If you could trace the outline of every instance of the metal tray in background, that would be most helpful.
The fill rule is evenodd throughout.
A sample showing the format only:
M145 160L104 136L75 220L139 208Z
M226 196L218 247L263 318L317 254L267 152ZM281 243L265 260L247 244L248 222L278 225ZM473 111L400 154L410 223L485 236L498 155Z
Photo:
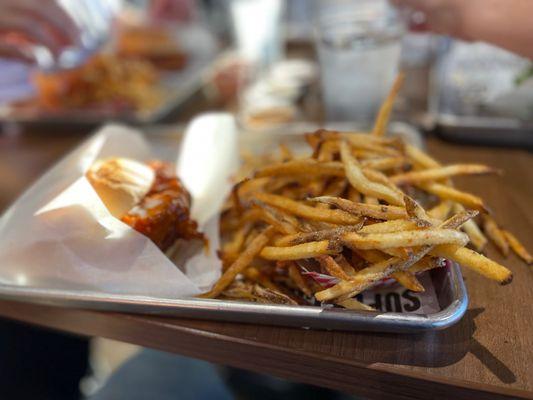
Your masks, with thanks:
M268 305L233 301L190 298L176 299L165 299L140 296L117 295L76 290L62 290L11 285L0 285L0 298L35 303L66 307L156 315L240 322L269 325L279 325L318 329L412 333L447 328L460 320L466 311L469 302L459 266L452 263L450 267L434 269L429 272L441 310L432 314L413 314L394 312L381 312L353 311L344 309L303 306ZM154 155L163 159L173 160L180 144L180 127L150 129L148 136L154 148ZM284 134L265 135L260 139L250 141L250 143L261 143L261 147L264 151L282 141L296 146L302 142L301 135L290 134L290 129L284 128Z
M528 123L512 119L492 117L470 117L442 114L437 116L436 120L435 129L436 134L443 139L459 143L478 145L494 146L517 147L529 149L533 149L533 122Z
M160 104L150 110L121 112L103 110L81 109L68 109L50 112L33 105L25 106L19 106L7 104L0 104L0 121L30 125L82 125L93 126L100 125L106 121L120 121L126 123L138 125L151 124L161 122L171 113L176 110L202 88L206 73L211 69L218 58L222 55L211 42L211 38L202 29L196 28L189 31L184 31L182 44L188 55L188 61L184 68L178 71L160 71L160 78L156 86L163 92L164 97Z
M456 44L460 46L475 46L479 44L471 44L459 43L448 38L437 39L436 57L431 68L428 97L429 105L428 111L430 123L437 135L444 139L459 143L478 145L514 147L533 149L533 120L522 120L517 117L500 115L493 111L485 110L479 105L480 109L476 112L468 112L463 115L462 108L450 100L443 100L443 90L442 86L443 74L449 74L444 68L445 61L452 48ZM489 63L483 67L488 70L492 65ZM494 49L499 55L503 50ZM464 75L461 79L468 79Z

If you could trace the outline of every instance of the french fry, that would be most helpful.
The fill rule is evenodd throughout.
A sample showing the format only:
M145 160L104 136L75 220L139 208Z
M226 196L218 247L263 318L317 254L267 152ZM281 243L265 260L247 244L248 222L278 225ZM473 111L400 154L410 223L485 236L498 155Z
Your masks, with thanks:
M360 193L352 186L349 186L348 191L348 199L353 202L355 203L359 203L362 201L362 197Z
M409 217L409 219L413 221L418 226L422 228L426 227L430 227L434 225L437 225L439 221L432 221L432 219L420 205L415 201L411 198L405 194L404 199L406 206L406 211Z
M252 266L248 267L242 273L245 277L253 281L258 283L264 287L281 293L284 291L280 287L273 282L269 277L264 274L258 269Z
M407 217L407 213L403 207L380 205L375 205L360 203L354 203L348 200L336 197L322 196L321 197L311 198L307 200L331 205L356 216L365 216L381 220L404 219Z
M280 143L279 146L280 156L282 160L282 161L286 162L291 160L295 157L294 156L292 152L288 146L284 143Z
M327 240L329 240L340 237L343 234L349 232L356 232L361 229L364 221L360 221L362 222L356 225L346 226L337 227L323 230L316 230L308 233L304 232L289 235L279 238L274 241L275 245L280 247L300 244L308 242Z
M242 225L242 227L235 232L231 241L225 244L222 249L225 254L237 254L240 250L244 242L246 237L252 228L252 224L249 223Z
M418 169L433 169L440 168L441 164L430 156L420 149L410 144L406 144L405 148L407 155L412 161Z
M335 303L345 308L350 310L361 311L376 311L375 309L356 300L356 299L351 298L349 299L341 300Z
M289 276L298 288L307 296L312 296L313 292L301 274L300 269L294 262L290 262L288 269Z
M433 169L429 169L421 171L415 171L392 176L391 181L397 185L408 184L417 184L430 181L436 181L455 176L462 175L473 175L494 174L498 174L499 171L486 165L470 164L460 164L458 165L452 165Z
M233 263L223 274L210 291L199 296L205 298L212 298L216 297L228 286L232 283L236 276L249 266L253 260L263 249L266 246L274 232L274 228L270 227L267 228L253 240L250 244L239 256Z
M397 156L399 157L390 157L377 159L373 159L363 160L360 165L364 168L369 169L380 171L384 171L398 168L402 168L407 165L406 158Z
M280 232L286 234L293 234L297 232L299 227L297 219L263 203L257 200L253 200L253 206L258 208L261 210L261 214L260 219L268 223L274 227Z
M391 277L395 279L399 283L406 288L415 292L422 292L425 290L413 273L410 271L396 271L391 274ZM386 257L385 255L376 250L357 250L357 253L361 255L363 258L372 263L378 263L384 261Z
M405 75L403 73L399 73L385 101L382 105L379 111L372 133L374 136L381 137L385 135L387 127L394 104L396 98L402 86L405 79Z
M513 251L522 259L529 265L533 263L533 259L532 255L528 252L521 242L510 232L506 230L502 230L502 232L510 246Z
M472 194L458 190L449 186L437 183L428 183L424 184L418 184L418 186L428 193L431 193L439 197L440 199L449 200L459 203L468 208L475 209L486 213L487 210L481 198Z
M478 226L474 220L470 220L465 222L462 228L469 237L471 242L475 249L479 252L483 251L488 241L484 234L483 234ZM455 204L453 207L455 213L463 212L466 209L460 204Z
M392 233L396 232L414 230L419 229L418 225L412 221L406 220L391 220L383 222L364 226L358 231L363 234L382 233Z
M393 278L400 284L406 288L414 292L423 292L426 290L423 286L413 273L409 271L397 271L393 273L392 272L391 277Z
M430 254L440 257L443 257L456 262L460 265L474 270L475 271L488 278L496 281L503 285L510 283L513 277L511 271L494 261L470 249L454 245L440 245L431 250Z
M356 274L357 270L353 265L349 263L345 257L341 254L336 255L334 259L337 263L344 271L344 272L350 276Z
M303 175L310 176L333 176L344 177L345 174L344 169L341 163L336 161L326 162L321 162L310 159L305 159L303 160L296 160L274 164L264 167L256 172L255 177L258 178L281 176Z
M374 234L362 235L358 233L348 233L343 235L342 241L347 247L358 249L387 249L403 247L412 247L429 245L448 244L456 244L461 246L465 246L469 240L467 235L454 229L427 229L423 230L417 230L394 233Z
M452 210L453 204L453 202L449 201L446 200L441 202L436 206L430 210L428 211L428 215L432 218L433 218L437 220L445 220L449 215Z
M320 256L315 259L320 263L320 264L328 273L330 275L339 279L344 280L349 280L350 277L342 268L332 257L328 255L329 256Z
M367 268L360 271L348 281L342 281L330 288L315 293L315 298L320 301L326 301L338 298L342 299L351 298L366 289L379 280L384 278L397 271L402 271L406 270L417 263L431 251L436 246L428 245L423 247L406 260L395 257L378 262ZM454 216L438 226L441 229L456 229L475 216L476 212L466 212ZM459 249L462 247L454 246Z
M348 146L345 142L341 142L341 158L344 164L346 175L351 185L361 193L381 199L386 201L393 205L403 205L403 198L395 191L386 186L378 183L372 182L366 178L363 172L359 166L355 158L351 154Z
M342 299L350 298L364 290L376 282L389 275L405 261L394 257L383 261L382 261L360 271L348 281L343 281L329 288L316 293L315 294L315 298L319 301L326 301L338 298L344 295L348 294L350 295Z
M325 240L324 241L303 243L299 245L284 247L267 246L262 249L259 255L264 259L269 260L297 260L318 257L322 255L330 255L339 253L340 249L336 246L332 247L329 241Z
M373 205L379 205L379 200L374 197L369 196L365 196L364 200L364 204Z
M438 257L434 257L426 256L416 263L410 267L407 271L410 273L415 275L432 269L441 267L443 266L443 262L442 258Z
M486 215L483 219L483 226L484 230L487 235L493 242L504 256L507 257L509 253L509 244L503 232L498 226L492 217Z
M328 222L336 224L351 225L356 225L360 223L361 218L352 215L343 211L339 210L317 209L293 200L276 195L264 193L257 193L256 198L266 204L286 211L294 215L312 220L319 221Z

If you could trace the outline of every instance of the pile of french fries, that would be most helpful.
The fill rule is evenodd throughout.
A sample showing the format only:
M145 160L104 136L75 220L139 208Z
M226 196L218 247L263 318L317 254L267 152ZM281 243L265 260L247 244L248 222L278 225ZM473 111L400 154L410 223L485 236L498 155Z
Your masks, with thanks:
M499 174L497 170L485 165L465 164L444 166L419 149L398 139L384 136L393 104L402 80L400 75L382 107L372 133L344 133L322 130L305 136L312 153L306 157L297 157L286 147L281 144L279 157L259 166L236 184L221 219L221 232L224 242L220 254L223 264L223 274L210 291L201 296L209 298L237 299L265 303L292 304L317 304L326 302L350 309L371 310L354 297L388 278L415 292L425 291L416 275L441 266L446 258L502 284L511 283L512 271L481 254L489 239L507 256L510 248L529 264L533 258L510 232L500 229L489 213L482 198L454 187L452 177L460 175ZM478 225L475 217L483 222L484 234Z

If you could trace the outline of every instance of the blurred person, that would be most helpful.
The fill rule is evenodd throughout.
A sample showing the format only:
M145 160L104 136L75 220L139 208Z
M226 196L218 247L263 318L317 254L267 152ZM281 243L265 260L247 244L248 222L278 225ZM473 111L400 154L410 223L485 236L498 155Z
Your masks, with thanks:
M195 16L196 1L192 0L151 0L150 5L150 11L149 13L151 18L156 21L169 22L177 22L186 23L191 21Z
M467 41L484 41L501 47L533 60L533 0L390 0L394 5L409 8L420 13L425 17L411 27L415 30L429 30L439 34L449 35Z
M89 56L107 40L111 27L113 19L119 8L120 0L90 0L80 1L36 0L0 0L0 58L7 58L14 59L28 63L34 63L43 68L63 67L68 68L77 66L84 62Z

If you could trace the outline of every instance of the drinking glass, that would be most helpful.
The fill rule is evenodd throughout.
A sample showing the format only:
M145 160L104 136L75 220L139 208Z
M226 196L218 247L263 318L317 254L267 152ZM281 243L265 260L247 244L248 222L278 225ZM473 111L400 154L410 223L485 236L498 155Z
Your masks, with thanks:
M321 85L327 121L355 122L362 127L370 127L379 108L393 82L398 70L401 47L401 39L406 27L403 20L396 10L385 0L323 0L316 3L316 44L321 70Z

